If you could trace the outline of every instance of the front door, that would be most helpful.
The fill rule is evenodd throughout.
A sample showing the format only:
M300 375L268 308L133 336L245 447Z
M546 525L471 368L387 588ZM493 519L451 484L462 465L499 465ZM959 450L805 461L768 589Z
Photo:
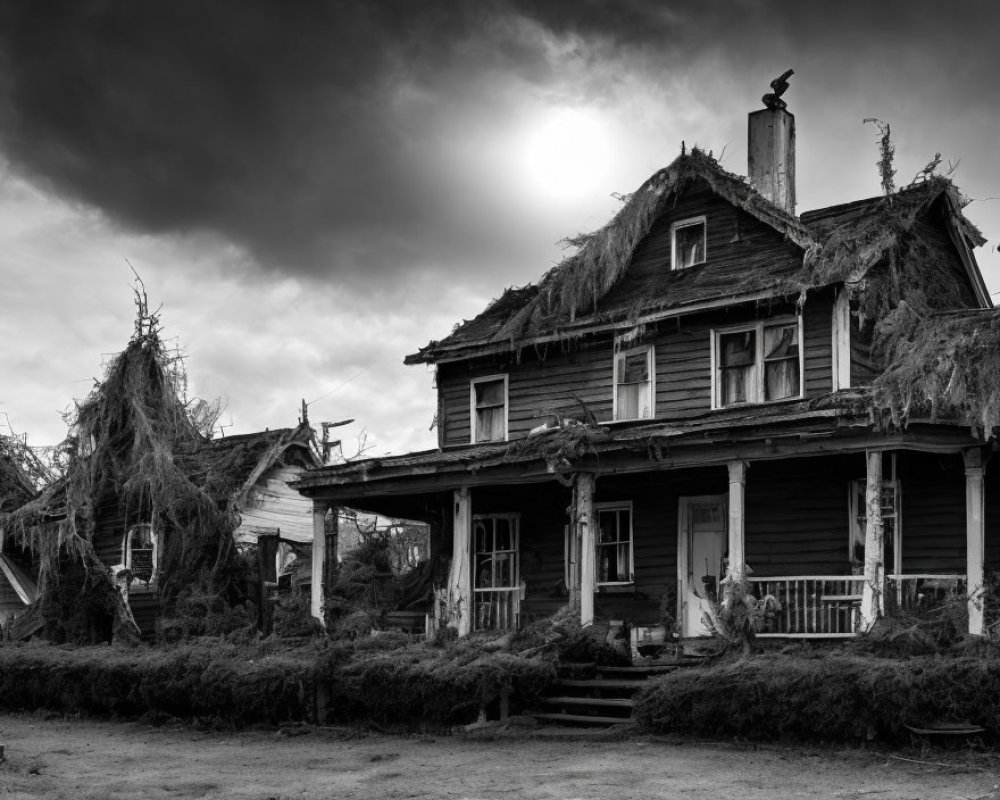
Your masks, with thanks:
M710 635L704 622L705 604L708 599L717 597L720 582L725 575L724 560L727 553L727 495L680 498L679 515L678 569L682 635L687 637Z

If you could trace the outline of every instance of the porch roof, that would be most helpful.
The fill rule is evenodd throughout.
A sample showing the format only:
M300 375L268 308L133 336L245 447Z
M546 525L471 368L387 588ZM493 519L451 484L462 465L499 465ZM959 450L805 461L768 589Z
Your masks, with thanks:
M967 429L912 421L909 430L881 434L867 412L862 392L842 391L816 399L715 411L681 422L662 421L551 428L519 440L453 447L364 460L310 470L292 485L307 496L338 498L441 491L465 485L500 483L529 483L552 480L575 471L622 472L706 466L737 458L768 459L861 450L876 446L956 452L975 443Z

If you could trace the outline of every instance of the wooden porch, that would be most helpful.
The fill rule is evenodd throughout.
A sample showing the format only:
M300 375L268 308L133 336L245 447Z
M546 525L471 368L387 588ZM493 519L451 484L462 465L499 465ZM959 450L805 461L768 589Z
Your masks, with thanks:
M864 576L827 575L823 576L793 576L749 577L751 593L760 603L770 597L777 602L777 608L765 621L757 636L763 638L852 638L862 630L861 611L865 580ZM887 575L884 596L885 607L913 614L927 613L949 602L966 602L966 575L950 574Z

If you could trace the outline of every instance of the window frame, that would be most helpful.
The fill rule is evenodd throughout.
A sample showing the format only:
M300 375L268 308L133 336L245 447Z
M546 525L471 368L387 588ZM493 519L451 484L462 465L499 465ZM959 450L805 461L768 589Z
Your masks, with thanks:
M693 217L687 218L673 222L670 229L671 233L671 269L676 270L685 269L705 263L707 260L707 215L700 215ZM677 240L677 231L687 227L692 227L699 224L703 226L702 233L702 259L691 264L683 265L678 265Z
M864 543L865 531L860 522L860 518L865 517L867 510L864 506L864 501L859 501L859 497L866 497L867 483L866 479L856 479L849 482L849 496L848 561L848 565L852 570L856 569L853 553L853 548L856 538ZM888 565L883 565L883 570L886 577L902 574L902 509L901 482L899 478L889 478L882 481L882 492L887 488L892 488L894 492L894 509L892 517L894 521L893 538L893 563L890 570ZM885 534L884 523L886 516L883 508L883 534ZM862 559L860 567L863 575L864 563Z
M710 329L711 345L710 363L711 371L711 410L717 410L785 402L805 399L804 327L802 315L791 315L786 317L778 317L722 328L714 328ZM765 328L788 326L795 323L797 330L799 389L798 394L770 400L765 399L765 375L764 332ZM754 399L739 403L722 404L723 383L720 379L720 340L722 336L751 331L755 333L755 348L754 365L757 374L754 383Z
M612 423L629 422L656 419L656 370L655 347L652 343L627 347L621 350L619 346L619 341L616 337L613 355L612 396ZM649 415L645 417L625 418L619 417L619 400L618 395L619 359L644 351L647 358L647 390Z
M633 501L614 501L594 503L595 528L594 533L594 584L596 589L633 586L635 582L635 561L634 506ZM628 581L599 581L599 575L600 560L598 556L601 545L600 538L600 515L602 511L620 511L627 510L629 514L629 523L628 538L629 546ZM612 544L608 542L605 546Z
M487 444L509 440L509 374L503 373L474 378L470 379L470 444ZM478 421L476 397L476 388L478 384L496 382L503 381L503 439L478 439Z
M122 540L122 563L124 567L133 577L129 582L129 593L152 591L156 588L159 569L159 533L153 523L136 523L128 526ZM152 570L150 579L146 581L135 578L132 565L133 557L132 535L134 531L142 528L148 529L152 546L151 550Z

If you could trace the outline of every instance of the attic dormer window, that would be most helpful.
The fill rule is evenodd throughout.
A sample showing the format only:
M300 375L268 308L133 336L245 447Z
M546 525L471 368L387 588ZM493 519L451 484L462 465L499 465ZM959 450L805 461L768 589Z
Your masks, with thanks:
M506 374L475 379L471 380L471 401L472 443L503 441L507 439L507 406L508 384Z
M672 253L672 269L680 269L690 267L705 262L706 258L706 216L701 216L678 221L671 225Z

